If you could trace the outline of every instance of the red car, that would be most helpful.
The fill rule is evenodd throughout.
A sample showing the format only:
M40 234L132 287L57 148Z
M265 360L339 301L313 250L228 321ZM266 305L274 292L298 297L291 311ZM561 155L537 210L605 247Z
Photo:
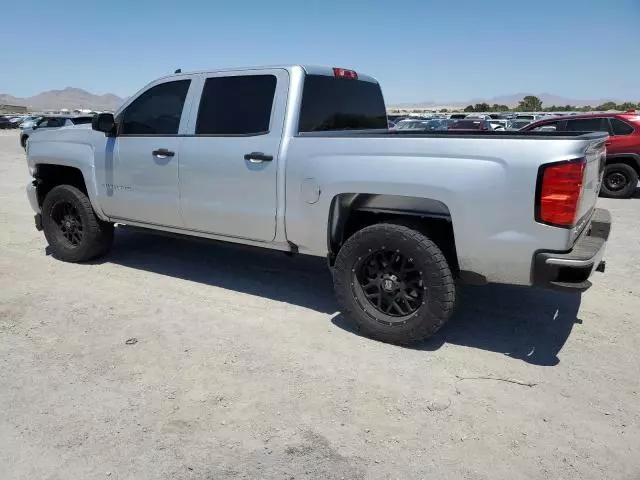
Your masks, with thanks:
M633 195L637 187L640 174L640 114L634 111L625 113L591 114L555 117L540 120L523 127L519 131L606 131L610 135L607 145L607 152L606 167L600 195L612 198L628 198Z

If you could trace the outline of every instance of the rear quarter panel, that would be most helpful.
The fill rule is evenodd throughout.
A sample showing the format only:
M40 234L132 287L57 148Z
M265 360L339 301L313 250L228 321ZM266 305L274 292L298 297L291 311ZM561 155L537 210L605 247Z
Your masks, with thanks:
M534 202L538 168L543 163L573 159L583 155L586 142L577 140L522 140L483 138L356 138L302 137L293 137L287 150L286 195L286 237L298 245L301 252L319 255L328 254L327 228L331 203L335 196L344 193L362 193L400 195L432 199L444 203L450 211L460 268L485 275L489 281L529 285L532 258L535 251L541 249L563 251L570 247L570 231L535 223ZM308 185L316 186L320 193L316 203L309 203Z

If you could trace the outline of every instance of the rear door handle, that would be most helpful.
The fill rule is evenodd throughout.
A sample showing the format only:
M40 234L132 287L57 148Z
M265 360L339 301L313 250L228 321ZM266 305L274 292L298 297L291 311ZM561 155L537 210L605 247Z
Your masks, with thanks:
M246 154L244 155L244 159L252 163L260 163L266 161L270 161L274 160L272 155L267 155L262 152L251 152L253 153Z
M160 148L162 149L157 149L153 151L152 152L153 156L162 157L171 157L175 156L175 152L169 150L164 148Z

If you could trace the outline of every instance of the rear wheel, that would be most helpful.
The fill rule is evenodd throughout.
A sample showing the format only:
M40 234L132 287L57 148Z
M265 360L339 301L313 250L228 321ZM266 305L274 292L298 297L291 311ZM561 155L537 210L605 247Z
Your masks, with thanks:
M23 135L21 138L20 142L22 147L25 149L26 149L27 139L28 141L28 135Z
M63 261L72 262L83 262L102 255L108 251L113 241L113 224L101 221L95 214L88 198L84 193L75 187L68 185L55 186L46 196L42 208L42 219L44 234L51 248L54 257Z
M614 198L630 198L633 194L638 183L638 172L630 165L623 163L609 163L606 167L600 194L605 197Z
M338 302L343 312L357 324L362 334L386 342L406 345L416 343L434 334L447 320L454 309L455 297L455 286L453 276L444 255L434 242L421 233L406 226L393 224L378 224L364 228L349 238L341 248L336 259L334 274L334 286Z

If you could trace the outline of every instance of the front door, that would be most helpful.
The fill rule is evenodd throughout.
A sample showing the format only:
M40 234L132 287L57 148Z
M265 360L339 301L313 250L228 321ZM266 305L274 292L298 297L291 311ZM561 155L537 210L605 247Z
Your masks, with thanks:
M209 74L205 76L199 108L195 109L189 129L190 135L182 145L179 177L180 207L186 228L197 231L269 242L275 237L277 193L278 157L283 130L288 82L287 70L272 70L227 72L219 75Z
M101 183L99 190L104 211L111 218L163 226L182 227L178 203L178 164L180 157L180 145L182 138L178 136L191 79L185 78L155 84L140 95L117 117L117 137L107 139Z

